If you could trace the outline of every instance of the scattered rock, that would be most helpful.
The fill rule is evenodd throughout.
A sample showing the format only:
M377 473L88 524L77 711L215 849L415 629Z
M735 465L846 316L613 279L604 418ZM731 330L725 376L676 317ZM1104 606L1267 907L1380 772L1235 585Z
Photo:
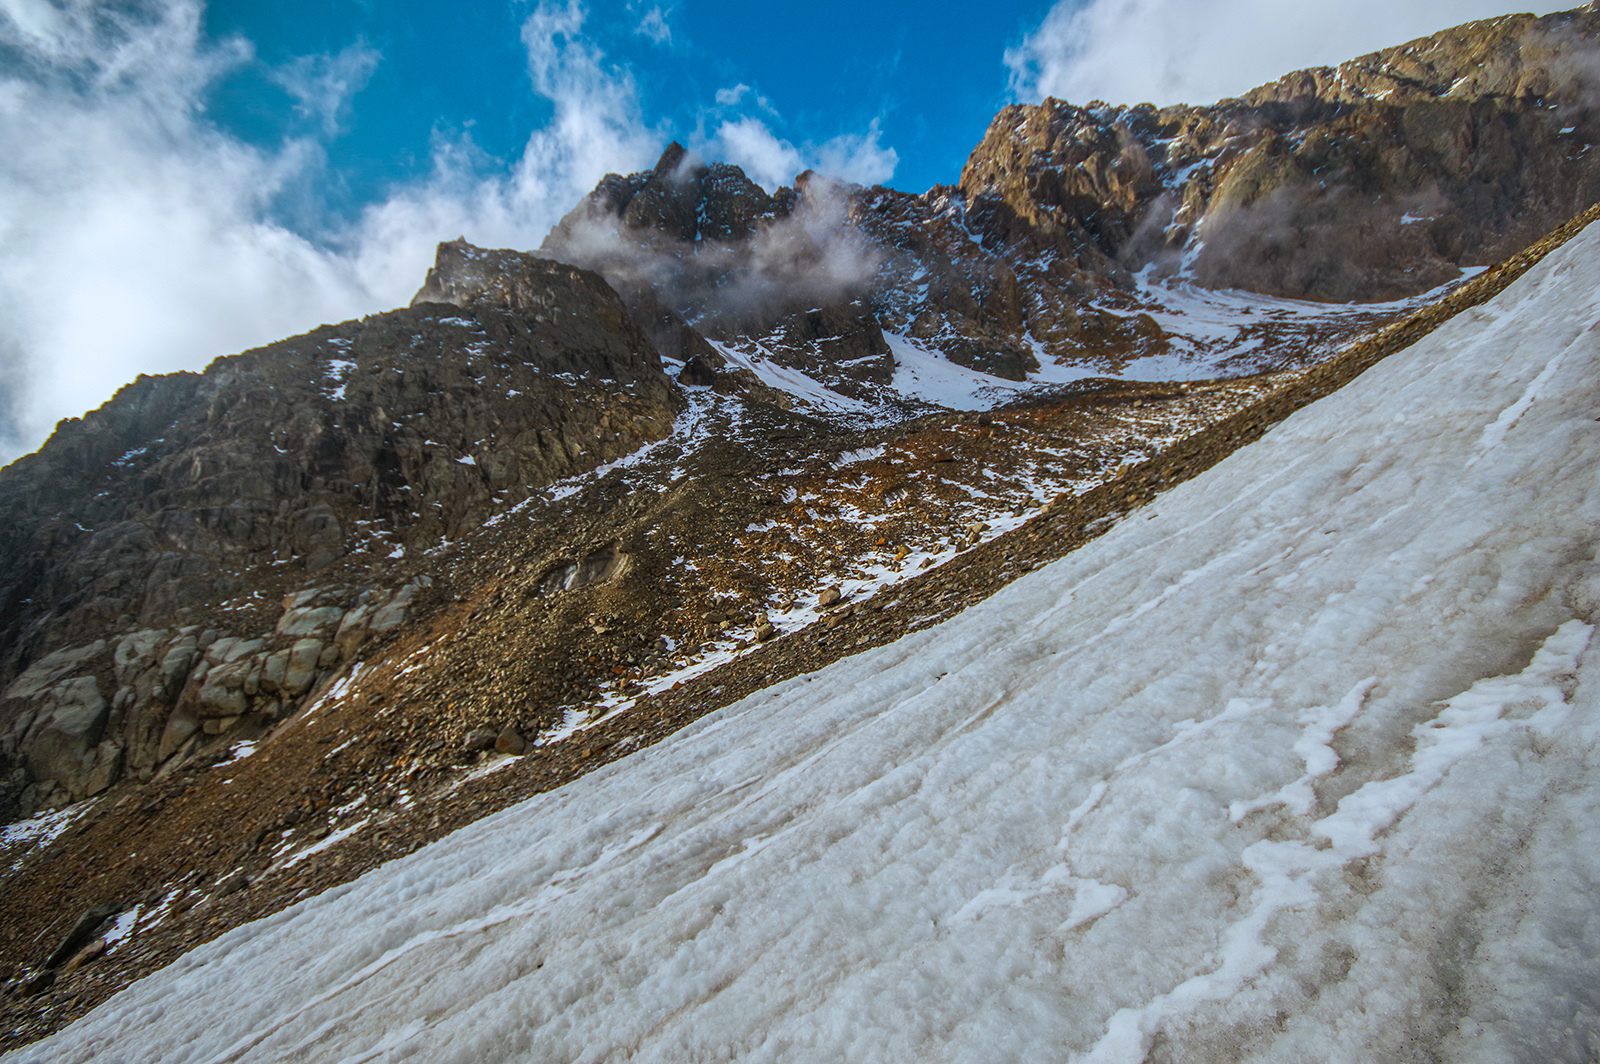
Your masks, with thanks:
M280 617L275 628L279 635L293 637L304 637L323 634L338 627L345 616L343 611L336 607L308 607L286 610Z
M318 664L324 645L321 641L314 638L304 638L294 643L290 651L282 685L283 689L291 695L302 695L311 687L316 675Z
M101 956L106 952L108 945L104 938L97 938L84 947L71 957L60 969L62 975L68 974L80 968Z
M83 914L43 964L46 969L57 969L92 940L107 920L121 913L120 905L95 905Z
M839 587L834 586L826 589L821 592L818 598L818 605L825 608L837 604L842 598L842 593Z
M110 708L101 695L94 676L81 676L62 680L36 694L28 718L32 723L24 732L20 746L25 755L29 769L37 779L58 781L70 792L81 795L85 792L94 763L93 751L101 740ZM15 691L24 681L20 680L8 690Z
M511 755L521 755L526 749L527 745L526 741L519 731L512 725L507 725L494 740L494 749L499 753Z

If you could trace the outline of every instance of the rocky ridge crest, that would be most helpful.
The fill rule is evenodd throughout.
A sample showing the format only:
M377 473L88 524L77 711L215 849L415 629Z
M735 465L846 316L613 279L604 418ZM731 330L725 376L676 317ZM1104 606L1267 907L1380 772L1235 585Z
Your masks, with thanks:
M1298 71L1234 99L1207 106L1076 106L1055 100L1003 109L963 170L959 188L971 203L994 198L1031 233L1089 242L1128 270L1187 271L1199 284L1332 302L1385 300L1408 296L1457 278L1462 267L1490 265L1506 258L1600 197L1600 162L1590 148L1600 140L1600 14L1591 7L1547 16L1513 15L1468 24L1330 67ZM1003 226L984 236L1007 239Z

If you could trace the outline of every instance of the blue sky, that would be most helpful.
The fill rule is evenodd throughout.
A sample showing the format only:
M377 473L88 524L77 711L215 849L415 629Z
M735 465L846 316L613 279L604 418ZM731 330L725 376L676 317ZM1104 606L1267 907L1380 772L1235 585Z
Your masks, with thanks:
M777 4L699 0L461 0L449 6L390 0L0 0L0 462L39 446L57 421L98 405L137 374L201 369L212 359L330 323L403 305L422 281L438 242L460 236L486 246L532 248L604 173L645 170L671 138L744 169L770 189L808 168L915 192L958 179L962 163L1000 106L1043 99L1208 103L1309 64L1332 63L1471 19L1503 13L1502 0L1043 0Z
M903 1L868 4L829 0L799 6L683 0L675 5L591 3L584 30L612 68L632 73L642 119L665 139L688 141L732 114L754 114L779 138L801 146L861 132L875 122L899 159L891 184L914 192L956 180L967 152L1012 93L1004 55L1041 22L1051 4L1037 0L971 6ZM253 43L254 57L218 82L209 99L211 117L223 128L249 142L271 145L321 122L300 112L282 72L307 57L364 51L369 72L333 136L326 136L328 196L346 208L380 195L387 184L427 174L432 137L469 135L491 166L517 158L530 132L551 120L552 104L533 91L520 29L534 5L514 0L463 4L446 18L436 5L417 2L221 0L206 8L205 29L210 38L241 37ZM735 107L718 104L740 85L749 87Z

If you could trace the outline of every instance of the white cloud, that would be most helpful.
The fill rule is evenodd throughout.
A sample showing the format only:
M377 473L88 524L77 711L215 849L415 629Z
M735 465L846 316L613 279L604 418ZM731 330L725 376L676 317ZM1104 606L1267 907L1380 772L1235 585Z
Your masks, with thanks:
M1036 30L1005 56L1015 94L1026 101L1051 96L1082 104L1097 99L1118 103L1208 103L1243 92L1300 68L1329 65L1465 22L1506 13L1504 0L1348 0L1335 4L1280 0L1059 0ZM1533 9L1545 13L1577 5L1575 0L1546 0Z
M798 147L773 133L763 121L749 116L720 123L713 137L694 145L703 156L722 159L743 169L751 179L769 191L791 182L796 174L808 169L814 169L828 176L860 184L877 184L890 180L899 161L896 151L879 143L881 133L878 121L873 120L864 134L838 136L820 144Z
M874 119L864 134L838 136L818 146L816 150L816 168L827 175L860 184L880 184L892 178L898 163L898 153L891 147L884 147L879 142L881 132L878 119Z
M336 54L299 57L274 73L273 77L297 102L296 109L301 116L316 121L327 136L339 134L348 114L352 98L364 87L378 65L380 54L358 40Z
M551 225L606 172L638 170L652 163L662 138L640 119L634 84L583 37L584 9L576 3L540 5L522 27L533 87L555 104L552 122L532 135L514 166L490 173L468 139L438 142L430 177L397 190L344 229L296 233L273 219L280 198L314 184L324 157L318 140L302 137L269 151L245 145L205 121L203 96L219 75L252 54L244 41L207 45L200 32L200 0L82 0L57 6L44 0L0 0L0 46L21 59L0 75L0 321L0 461L38 446L57 418L80 415L137 374L201 368L211 358L349 317L403 305L420 284L438 241L461 236L493 246L537 246ZM329 129L372 59L360 47L308 65L304 104Z
M778 112L771 104L768 98L758 93L748 84L740 83L716 90L715 101L718 110L737 111L748 100L752 101L757 109L774 117L778 117Z
M721 123L713 140L700 149L701 154L722 159L744 170L751 179L769 191L788 183L806 167L803 157L793 144L776 136L760 119L747 117Z
M660 6L650 8L635 28L635 33L648 38L658 44L666 45L671 43L672 37L671 29L667 22L666 16Z
M716 103L723 107L737 107L746 96L752 91L750 85L740 83L735 85L719 89L715 94Z

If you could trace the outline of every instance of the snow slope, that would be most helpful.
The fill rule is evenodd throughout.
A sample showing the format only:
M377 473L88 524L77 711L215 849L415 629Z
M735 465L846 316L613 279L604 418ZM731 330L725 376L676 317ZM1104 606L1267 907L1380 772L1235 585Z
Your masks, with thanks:
M344 887L203 946L52 1039L6 1059L47 1061L982 1061L1061 1060L1591 1061L1600 1047L1600 651L1591 629L1600 595L1600 331L1600 231L1591 229L1501 294L1126 520L1099 540L945 624L753 696L630 758L476 824Z

